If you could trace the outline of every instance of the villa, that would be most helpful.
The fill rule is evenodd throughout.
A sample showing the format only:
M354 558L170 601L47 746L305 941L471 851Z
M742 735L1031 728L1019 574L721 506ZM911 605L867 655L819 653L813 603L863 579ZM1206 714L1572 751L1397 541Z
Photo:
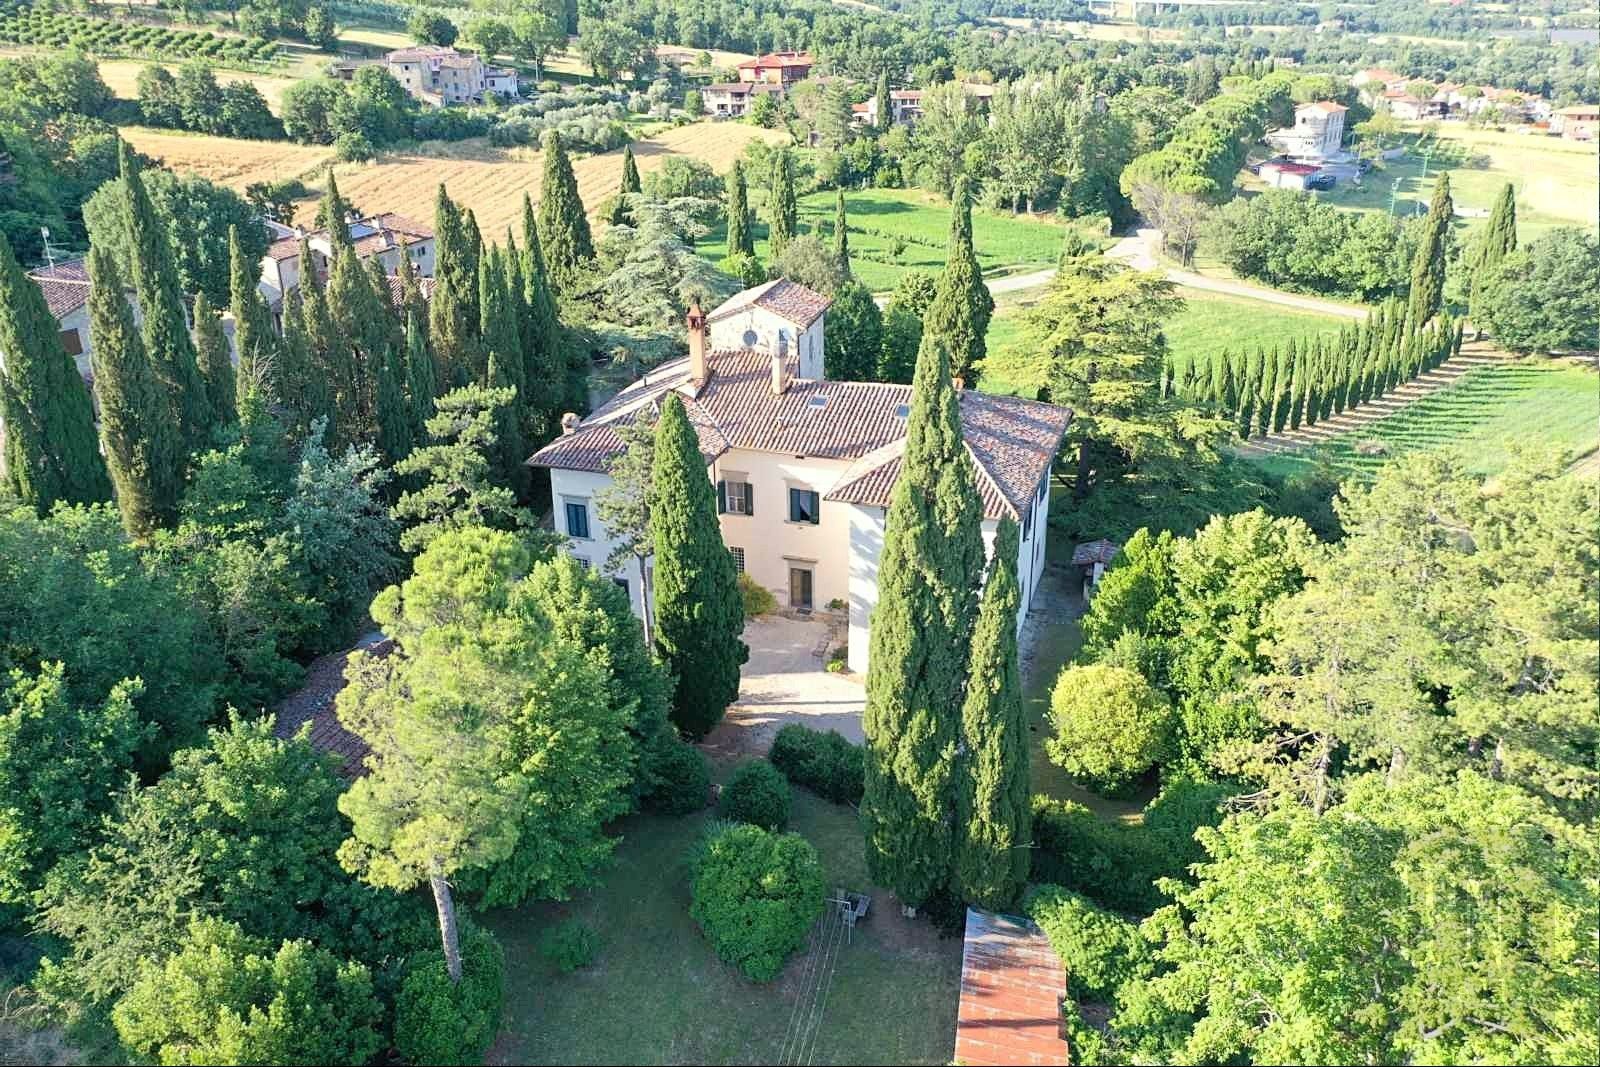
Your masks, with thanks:
M848 613L848 664L855 671L866 669L870 615L877 598L876 579L888 505L900 471L911 400L910 385L827 380L823 360L827 297L788 280L776 280L737 294L707 314L690 308L687 357L662 365L584 418L566 416L563 434L527 461L550 472L555 529L568 538L567 551L589 567L601 568L627 591L636 614L645 610L635 563L606 569L614 544L595 510L595 496L611 482L606 462L624 447L616 428L655 413L669 392L679 395L699 439L709 476L716 486L722 536L739 570L775 593L781 606L802 612L825 609ZM1044 403L965 390L960 393L961 425L982 505L984 540L990 549L1001 518L1019 523L1020 627L1044 569L1051 466L1071 416L1068 410Z

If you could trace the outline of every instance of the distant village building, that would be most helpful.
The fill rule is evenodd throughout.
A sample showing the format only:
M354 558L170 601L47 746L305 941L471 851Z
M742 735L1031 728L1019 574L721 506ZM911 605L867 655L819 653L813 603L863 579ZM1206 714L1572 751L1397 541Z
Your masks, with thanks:
M489 94L509 99L519 96L518 77L513 69L487 66L476 54L459 51L453 47L433 45L419 45L389 52L385 58L387 68L405 90L419 100L436 106L480 102Z
M749 112L752 101L759 95L769 94L782 97L783 87L777 84L754 82L712 83L701 90L703 109L706 114L727 118L743 117Z
M783 51L765 54L738 64L739 81L747 83L761 83L778 86L785 89L806 78L815 64L812 56L809 52Z
M1557 109L1550 114L1550 132L1569 140L1582 141L1595 141L1600 125L1600 105L1582 104Z
M915 89L891 90L888 95L889 103L890 121L892 125L913 125L922 115L922 91ZM878 125L879 121L876 94L864 103L853 107L854 116L860 115L858 120L872 126Z
M857 672L866 668L870 614L877 601L877 573L890 495L900 473L912 393L910 386L826 379L823 356L827 297L786 279L744 290L707 314L691 309L688 357L658 367L582 419L568 415L563 434L531 457L528 464L549 469L555 530L566 537L565 551L625 587L636 614L646 610L635 566L607 569L614 543L595 509L595 494L612 482L605 463L623 447L617 428L652 414L668 394L678 395L698 436L708 475L716 487L722 536L738 570L772 591L791 611L842 610L848 615L848 664ZM1051 465L1071 416L1066 409L1034 401L964 390L959 394L962 430L982 506L984 542L992 546L998 522L1007 517L1019 523L1020 626L1043 573Z
M1369 95L1379 96L1386 92L1404 90L1409 80L1404 76L1384 68L1366 68L1356 73L1351 79L1351 84Z
M347 224L357 256L364 260L375 258L382 264L385 274L392 276L398 273L401 254L408 255L419 277L428 278L434 274L435 258L434 234L430 226L391 212L350 219ZM276 307L287 294L299 286L305 268L300 262L300 242L303 235L309 246L312 260L319 277L326 277L333 251L330 235L324 230L303 231L276 223L268 222L273 239L261 264L260 291L269 304Z
M1321 101L1297 106L1294 113L1294 124L1291 128L1273 131L1267 135L1267 141L1289 156L1304 160L1326 160L1341 157L1347 107L1331 101Z
M63 348L74 359L81 376L86 380L91 379L90 360L91 345L87 304L90 288L85 259L80 257L30 271L28 276L39 285L52 316L56 319Z

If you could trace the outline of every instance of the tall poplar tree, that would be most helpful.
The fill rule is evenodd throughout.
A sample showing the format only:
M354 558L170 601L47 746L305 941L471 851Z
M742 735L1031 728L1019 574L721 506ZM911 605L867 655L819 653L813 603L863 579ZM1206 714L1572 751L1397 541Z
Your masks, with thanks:
M1017 620L1021 600L1016 569L1020 537L1016 523L1007 517L999 525L972 639L967 688L962 714L955 880L966 900L988 909L1002 909L1014 904L1026 882L1030 865L1031 819L1028 733L1024 713L1018 661Z
M131 536L140 537L174 522L184 479L184 455L177 430L170 417L165 388L145 352L112 255L105 247L92 246L88 259L90 286L88 307L93 345L91 356L100 415L100 442L115 490L122 523Z
M258 288L259 264L253 263L241 251L236 227L230 227L229 245L230 263L230 309L234 322L234 343L238 356L235 405L237 411L247 396L259 390L265 390L267 401L283 404L286 398L278 376L281 372L281 341L272 321L271 313Z
M1475 336L1482 337L1483 302L1482 281L1498 263L1517 248L1515 193L1512 184L1508 182L1503 185L1492 209L1487 226L1480 235L1471 267L1472 273L1469 300L1469 314L1473 321Z
M748 658L748 649L740 637L745 620L732 557L722 541L714 496L697 436L676 393L668 393L657 421L650 510L655 549L656 647L677 683L671 717L683 735L697 740L713 729L738 694L740 668Z
M193 339L199 369L204 382L215 425L219 427L231 426L238 422L235 375L230 348L218 314L212 309L209 299L203 290L196 295L193 310Z
M112 486L97 446L92 402L73 361L61 344L58 324L50 312L40 288L24 274L7 240L0 234L0 428L4 441L0 453L0 483L43 516L58 502L93 503L110 499Z
M754 240L748 203L748 193L742 166L736 159L726 177L727 256L754 255Z
M1450 227L1453 214L1449 172L1440 171L1412 263L1409 303L1409 329L1418 330L1440 310L1442 303Z
M872 617L863 725L867 741L863 818L869 867L876 882L889 888L907 905L918 906L949 884L952 872L956 799L955 767L979 579L983 568L982 517L970 461L962 437L957 393L952 386L947 348L937 343L923 348L917 363L900 477L892 490L877 578L878 602Z
M591 233L566 149L558 133L552 130L543 135L544 165L538 214L538 231L549 285L555 294L562 295L571 290L582 267L594 258Z
M842 274L848 278L850 274L847 213L844 190L841 186L836 192L836 198L833 240L833 252Z
M787 149L781 148L774 154L768 200L769 246L768 253L771 260L776 261L790 240L797 235L798 219L792 159Z
M199 369L186 318L186 302L179 284L174 253L167 236L167 229L156 213L129 145L119 140L119 173L123 198L123 221L131 257L131 278L141 316L141 337L146 351L166 387L172 413L178 425L186 454L210 444L215 417Z
M976 385L980 366L986 354L985 336L994 306L993 298L984 284L973 246L971 220L970 185L964 175L957 182L953 197L947 262L937 284L935 296L925 316L919 360L931 347L943 347L947 354L952 375L963 379L968 388Z

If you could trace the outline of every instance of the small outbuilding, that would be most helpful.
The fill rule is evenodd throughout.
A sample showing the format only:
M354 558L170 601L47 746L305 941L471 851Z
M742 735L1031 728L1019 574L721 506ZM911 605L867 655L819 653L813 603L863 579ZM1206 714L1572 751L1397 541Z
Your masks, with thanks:
M1120 550L1120 545L1107 539L1100 539L1092 542L1082 543L1075 546L1070 564L1082 574L1084 596L1087 600Z
M1319 172L1320 168L1314 165L1283 160L1271 160L1261 164L1259 173L1264 182L1271 187L1301 190L1307 189L1311 181Z

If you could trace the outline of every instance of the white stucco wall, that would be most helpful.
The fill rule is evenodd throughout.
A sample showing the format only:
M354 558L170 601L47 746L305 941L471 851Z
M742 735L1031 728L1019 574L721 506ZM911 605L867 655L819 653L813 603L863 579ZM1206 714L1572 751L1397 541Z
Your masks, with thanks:
M612 482L606 474L558 470L551 470L553 518L556 531L568 537L566 549L573 556L584 561L592 568L618 579L626 579L631 606L636 615L642 614L643 606L637 564L631 562L619 572L609 571L604 564L616 545L598 516L594 498L596 492ZM585 504L588 511L590 534L589 538L574 538L567 527L566 501Z
M780 331L787 337L788 351L799 360L798 378L819 380L824 377L824 347L825 313L804 330L799 330L789 321L765 309L751 305L708 324L708 337L711 350L753 348L770 353L777 351ZM746 336L747 332L755 335L753 340Z

